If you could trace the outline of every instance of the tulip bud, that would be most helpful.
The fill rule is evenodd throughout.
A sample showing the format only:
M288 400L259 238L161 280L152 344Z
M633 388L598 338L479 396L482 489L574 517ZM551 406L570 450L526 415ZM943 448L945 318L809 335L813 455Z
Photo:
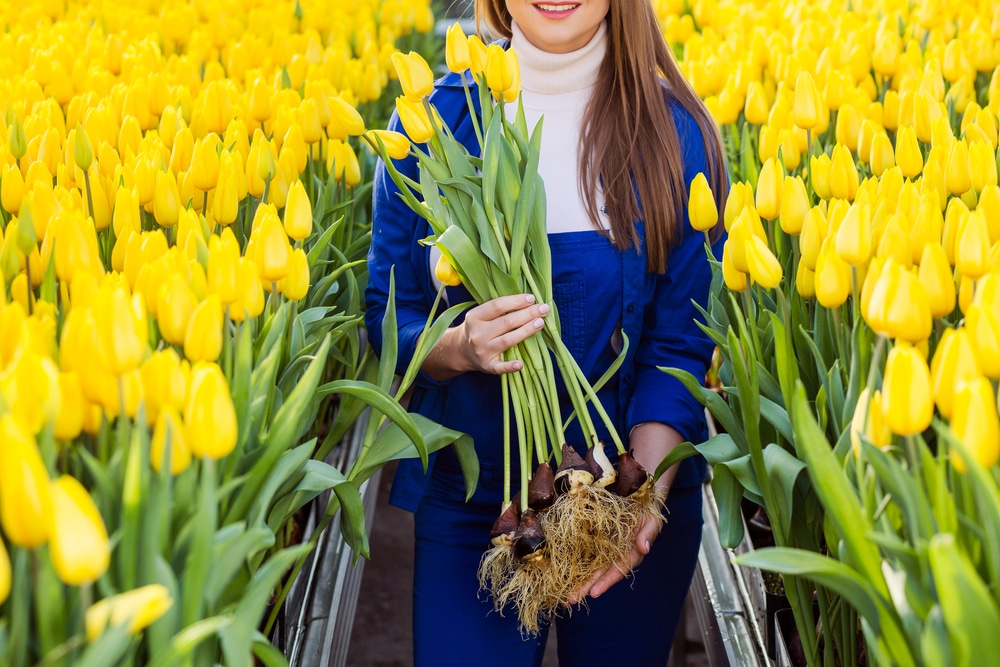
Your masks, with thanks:
M779 216L782 198L782 190L784 179L784 173L781 163L774 159L768 159L764 164L759 175L756 193L756 209L760 216L770 221Z
M946 185L950 193L958 195L963 194L972 188L972 180L969 165L970 159L967 144L963 139L953 143L947 160L946 177Z
M486 71L486 78L487 84L496 100L502 99L509 101L516 99L517 91L514 92L513 98L508 99L509 93L519 81L519 67L515 52L511 50L505 50L497 44L492 44L487 48Z
M291 301L299 301L307 295L310 284L310 269L305 251L301 248L296 248L291 254L288 267L288 274L281 282L280 288L283 295Z
M932 316L936 318L941 318L950 314L955 309L956 292L955 283L951 268L944 250L940 244L928 243L924 247L919 270L918 277L927 294Z
M57 439L69 442L79 436L82 430L86 402L84 398L79 378L76 373L60 373L58 377L60 400L60 408L53 426L53 433Z
M852 153L858 150L858 141L862 123L862 119L857 109L852 104L845 104L838 112L835 131L835 137L838 145L844 146Z
M850 266L831 248L827 246L820 252L816 262L815 279L816 300L823 306L831 309L836 308L845 303L851 292L852 280Z
M830 193L835 199L853 200L859 186L859 179L857 169L850 151L843 145L839 144L833 148L833 155L830 168Z
M156 173L156 186L153 201L153 213L157 223L164 227L171 227L177 223L181 205L180 194L176 180L170 171Z
M951 429L957 439L963 444L973 460L986 469L992 468L1000 458L1000 418L998 418L996 401L992 385L986 378L976 377L966 382L957 390L954 401L954 411L950 424ZM951 451L950 458L955 469L960 472L965 472L966 466L964 459L956 452Z
M889 169L895 165L893 146L886 133L880 132L873 137L869 155L869 162L873 175L877 176L881 176Z
M291 249L284 231L276 215L265 215L262 221L256 245L256 252L253 258L257 265L261 280L265 284L275 282L287 276Z
M935 402L941 414L948 420L952 417L956 391L958 387L982 374L968 332L963 329L947 329L939 342L931 364L931 373Z
M914 129L907 126L900 128L896 138L896 149L895 153L896 163L900 166L903 176L907 178L913 178L920 174L923 167L923 158Z
M801 262L812 271L816 270L818 258L822 249L827 233L827 220L822 210L817 206L810 209L806 216L800 238Z
M741 292L746 290L749 284L747 274L736 269L733 264L732 255L733 242L731 239L724 244L722 262L723 276L726 287L733 292Z
M921 433L929 427L934 410L931 392L931 377L926 363L920 353L913 347L907 344L896 344L890 352L887 361L882 392L882 415L888 428L894 433L905 436Z
M753 281L768 289L776 287L780 284L783 275L783 271L780 263L771 251L766 242L755 236L750 237L745 252L750 276Z
M220 81L211 81L205 90L204 112L203 119L209 132L213 132L220 135L224 135L228 124L233 115L229 99L224 84Z
M771 110L762 83L756 80L750 82L747 90L744 108L744 112L747 122L756 125L763 125L767 120Z
M348 136L358 136L364 133L364 122L358 110L344 99L340 97L329 97L328 102L331 114L331 121L327 128L327 134L331 139L346 140Z
M456 286L461 284L461 279L448 259L442 254L437 260L435 268L435 276L438 281L444 285L449 286Z
M377 146L382 146L386 155L391 158L397 160L405 159L409 155L410 147L410 143L406 136L400 133L386 130L370 130L365 133L372 145ZM381 156L383 151L379 151Z
M0 205L9 213L13 215L17 215L22 204L25 188L25 184L20 171L16 165L5 165L0 173Z
M815 128L820 122L820 117L823 113L822 102L812 76L804 70L798 74L795 87L795 94L793 111L795 125L803 129L809 130Z
M784 233L795 236L801 233L804 221L810 209L807 192L803 180L798 176L785 176L782 191L782 196L779 222Z
M75 131L74 148L74 160L76 165L85 172L89 170L93 160L93 151L89 140L82 127L78 127Z
M459 22L456 22L447 29L446 44L446 62L449 69L452 72L461 74L472 65L471 63L468 39L464 33Z
M235 448L238 436L236 414L227 382L220 368L214 363L201 362L193 366L190 392L184 414L184 421L187 426L191 450L195 457L218 459L225 457Z
M258 77L252 84L249 105L250 116L259 123L263 123L271 118L273 114L273 109L270 86L263 78Z
M986 188L997 185L997 164L990 144L976 140L969 147L969 164L972 186L978 192L984 192Z
M197 305L197 299L185 280L180 274L172 273L165 283L156 288L156 312L158 325L161 335L165 341L171 344L180 345L184 343L187 329L193 313Z
M706 232L714 228L718 221L718 210L714 196L703 172L699 172L691 182L689 191L688 212L689 220L694 230Z
M49 539L47 520L53 510L48 475L40 454L31 436L25 432L9 412L0 419L0 435L3 439L3 445L0 449L0 525L9 541L22 548L32 549L42 545Z
M55 572L63 582L71 586L78 586L96 581L109 567L111 550L104 521L87 490L73 477L65 475L51 483L52 511L47 520L50 537L49 552Z
M201 191L213 190L218 184L220 173L220 159L218 151L218 139L210 134L206 139L201 139L195 142L191 160L191 174L196 188Z
M837 232L836 241L836 249L839 255L847 262L852 265L867 264L871 254L871 238L869 206L865 203L856 203L850 206Z
M405 55L400 52L393 53L391 59L404 93L411 101L418 102L432 92L434 83L433 75L430 68L424 59L417 53L412 51Z
M1000 377L1000 322L990 309L973 303L966 311L965 329L969 332L971 342L983 372L986 376L995 379Z
M27 142L24 127L21 119L18 115L14 114L12 123L10 123L8 137L8 147L15 160L19 161L23 158L27 151Z
M396 98L396 110L400 121L410 140L416 143L426 143L434 137L435 128L424 107L422 102L413 103L404 96Z
M184 353L186 358L192 362L203 361L215 361L221 353L222 347L223 326L222 305L217 295L212 294L196 306L190 317L184 337Z
M977 210L968 214L965 218L964 224L959 224L955 240L955 267L960 274L975 279L982 277L987 271L989 267L989 252L990 246L988 226L981 210Z
M850 436L853 450L856 456L860 456L862 434L873 445L880 448L886 447L891 443L892 433L885 422L883 415L883 402L882 393L876 389L869 400L869 391L867 387L861 390L856 406L850 429Z
M150 463L153 470L158 473L162 469L169 451L169 462L171 475L176 476L183 472L190 466L191 458L191 450L188 444L187 429L175 407L167 405L160 411L156 420L150 450Z
M106 372L118 375L123 375L137 368L145 351L145 340L141 335L146 329L145 314L142 310L141 301L133 299L131 303L127 294L121 287L106 283L97 296L94 307L95 325L94 339L97 344L97 356Z
M265 304L264 291L260 279L259 274L254 265L250 260L240 257L237 263L237 280L238 298L229 306L230 318L236 322L241 322L248 318L253 318L258 316L263 312Z
M822 199L828 200L833 196L831 188L831 161L829 156L824 153L818 157L810 157L810 165L809 172L810 182L814 191Z
M724 226L727 231L731 228L732 224L747 204L748 200L752 205L753 199L753 193L748 184L738 182L731 185L724 209Z
M108 626L114 627L127 625L129 634L135 635L156 621L168 611L173 603L167 588L160 584L152 584L103 599L88 608L85 615L87 640L94 643Z

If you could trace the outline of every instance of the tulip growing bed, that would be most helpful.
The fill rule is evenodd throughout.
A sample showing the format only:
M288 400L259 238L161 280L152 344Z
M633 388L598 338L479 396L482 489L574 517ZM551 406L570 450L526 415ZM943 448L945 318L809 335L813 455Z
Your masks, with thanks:
M736 557L738 564L781 573L806 664L966 664L981 652L995 650L1000 625L998 460L1000 437L996 391L1000 311L998 297L998 112L1000 108L1000 13L991 5L806 3L764 5L724 2L658 3L665 30L694 88L706 101L724 133L732 187L722 216L729 235L722 257L712 257L718 285L704 319L721 352L720 392L703 388L700 379L667 368L699 397L725 431L705 443L687 444L663 465L699 451L713 464L721 544L732 548L743 538L742 500L762 506L776 546ZM691 224L710 225L718 214L700 205L692 190Z
M426 0L393 0L334 4L319 2L91 3L37 1L0 6L0 274L0 665L287 664L268 639L279 608L311 548L334 518L356 557L368 552L359 486L389 458L421 457L449 443L468 450L468 439L408 414L364 344L360 308L370 221L367 202L374 154L360 152L359 133L386 123L390 55L398 46L427 49L432 16ZM312 538L302 541L293 516L327 490ZM342 443L351 429L359 435L349 457Z

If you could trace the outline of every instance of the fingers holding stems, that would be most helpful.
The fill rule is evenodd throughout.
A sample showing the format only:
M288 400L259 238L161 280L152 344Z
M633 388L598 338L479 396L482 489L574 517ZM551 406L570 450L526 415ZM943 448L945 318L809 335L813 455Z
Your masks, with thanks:
M523 369L523 362L519 359L504 360L503 354L544 327L544 317L551 311L546 303L536 304L533 295L522 294L498 297L470 310L461 326L463 342L462 349L468 369L494 374L512 373Z

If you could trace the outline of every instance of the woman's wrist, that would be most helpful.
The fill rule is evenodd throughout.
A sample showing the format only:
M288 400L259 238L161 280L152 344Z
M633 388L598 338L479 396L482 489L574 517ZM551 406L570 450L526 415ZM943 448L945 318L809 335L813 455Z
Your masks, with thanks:
M650 474L654 473L662 460L675 447L685 441L682 435L673 428L660 422L644 422L633 427L630 432L630 442L634 457ZM676 464L665 471L655 482L656 487L665 497L678 470L678 465Z
M461 351L460 341L463 334L461 330L464 323L447 329L421 365L421 369L427 376L436 381L441 382L449 380L458 375L469 370L462 365L466 358Z

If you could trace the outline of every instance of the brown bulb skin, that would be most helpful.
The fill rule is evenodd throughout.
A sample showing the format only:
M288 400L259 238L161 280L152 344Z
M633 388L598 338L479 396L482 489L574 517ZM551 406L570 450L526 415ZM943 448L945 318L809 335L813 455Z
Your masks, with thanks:
M543 462L537 468L529 484L528 491L528 505L537 512L541 512L551 506L555 500L556 496L554 486L554 474L551 467L548 462Z

